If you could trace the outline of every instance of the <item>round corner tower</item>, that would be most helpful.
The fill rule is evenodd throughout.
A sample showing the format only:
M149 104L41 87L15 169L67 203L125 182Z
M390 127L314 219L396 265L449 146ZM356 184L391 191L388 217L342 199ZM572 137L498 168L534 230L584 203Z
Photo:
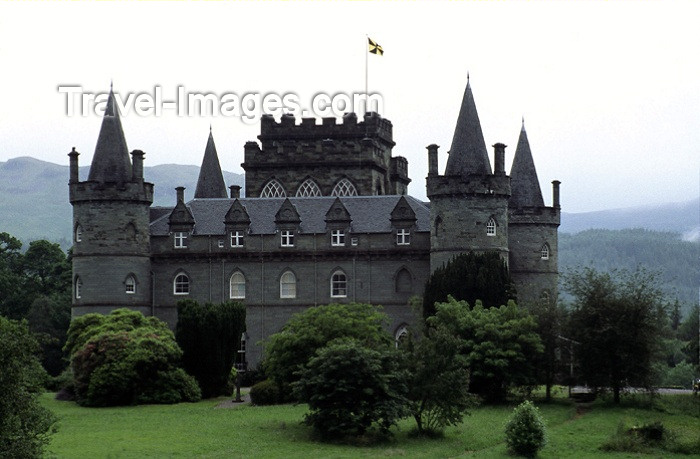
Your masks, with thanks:
M69 185L70 201L73 207L73 254L72 258L73 278L72 317L94 312L107 313L116 308L126 307L152 315L149 218L150 206L153 200L153 184L144 182L143 175L143 152L138 150L132 151L133 165L129 155L113 94L111 90L87 181L79 181L78 154L74 148L70 154L70 178Z
M438 145L428 145L429 171L426 182L431 214L431 241L430 268L432 272L460 253L495 251L508 261L508 201L510 197L510 178L506 176L504 167L505 145L495 144L495 168L492 172L470 84L467 83L444 175L438 175Z

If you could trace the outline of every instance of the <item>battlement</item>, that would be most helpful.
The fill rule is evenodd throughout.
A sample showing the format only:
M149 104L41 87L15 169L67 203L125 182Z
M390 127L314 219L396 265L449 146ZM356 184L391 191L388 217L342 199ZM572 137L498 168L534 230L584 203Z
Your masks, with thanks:
M427 195L430 200L434 196L446 195L457 196L475 196L480 195L484 196L488 195L507 198L511 195L510 180L509 176L499 175L480 175L476 174L465 176L428 176L426 180L427 191Z
M154 185L151 183L138 181L118 183L112 182L84 181L82 182L74 182L69 184L69 195L71 204L86 201L129 201L145 203L149 205L153 202Z
M525 207L514 209L509 209L509 222L512 224L539 224L560 225L560 209L555 207L541 207Z
M339 140L348 139L377 138L393 147L393 127L391 122L373 111L364 115L362 122L355 113L345 114L340 122L334 117L322 118L319 125L316 118L301 118L299 124L293 115L285 114L277 122L272 115L263 115L261 119L261 133L258 137L264 146L268 141L326 139Z

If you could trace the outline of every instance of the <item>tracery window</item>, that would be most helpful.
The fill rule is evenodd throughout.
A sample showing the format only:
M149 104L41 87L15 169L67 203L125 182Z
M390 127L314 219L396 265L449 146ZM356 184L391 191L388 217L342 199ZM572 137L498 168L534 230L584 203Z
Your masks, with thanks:
M322 196L321 190L314 180L309 178L304 181L299 187L296 193L296 197L311 197Z
M259 197L264 198L285 197L287 196L286 192L281 184L277 180L273 179L266 184L261 193Z
M136 280L134 276L132 275L128 275L125 281L125 292L128 294L135 294L136 292Z
M487 223L486 228L486 232L487 236L495 236L496 234L496 223L494 219L490 218Z
M354 185L347 178L343 178L335 185L332 191L331 196L357 196L358 194L356 189Z
M548 260L550 255L550 250L548 244L545 243L541 248L541 259L544 260Z

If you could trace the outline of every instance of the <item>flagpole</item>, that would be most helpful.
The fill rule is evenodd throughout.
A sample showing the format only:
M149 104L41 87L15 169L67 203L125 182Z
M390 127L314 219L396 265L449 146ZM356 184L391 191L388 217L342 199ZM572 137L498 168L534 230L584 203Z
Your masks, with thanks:
M365 113L369 112L368 101L368 57L369 53L368 46L369 39L367 34L364 43L365 65Z

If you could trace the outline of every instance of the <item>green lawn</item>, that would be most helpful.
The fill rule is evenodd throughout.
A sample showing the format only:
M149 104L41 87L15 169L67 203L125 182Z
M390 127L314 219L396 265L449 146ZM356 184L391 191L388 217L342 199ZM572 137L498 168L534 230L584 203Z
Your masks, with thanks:
M412 439L407 433L415 426L411 420L402 421L392 440L379 445L359 446L324 444L311 440L309 428L299 423L307 407L289 405L269 407L238 406L230 409L214 408L224 399L210 400L192 404L158 405L112 408L83 408L71 402L53 401L53 394L43 394L42 403L56 413L60 419L58 429L48 449L51 456L62 458L195 457L216 458L293 458L416 457L507 457L502 429L513 406L480 407L458 427L448 429L443 439ZM548 426L549 444L541 453L542 458L583 457L644 457L628 453L604 453L597 448L612 435L621 421L628 426L657 421L674 431L679 442L691 443L700 435L700 399L689 396L667 396L667 405L674 407L664 411L626 407L614 407L598 402L585 412L578 412L575 406L564 401L550 404L538 404ZM657 451L652 457L688 457Z

